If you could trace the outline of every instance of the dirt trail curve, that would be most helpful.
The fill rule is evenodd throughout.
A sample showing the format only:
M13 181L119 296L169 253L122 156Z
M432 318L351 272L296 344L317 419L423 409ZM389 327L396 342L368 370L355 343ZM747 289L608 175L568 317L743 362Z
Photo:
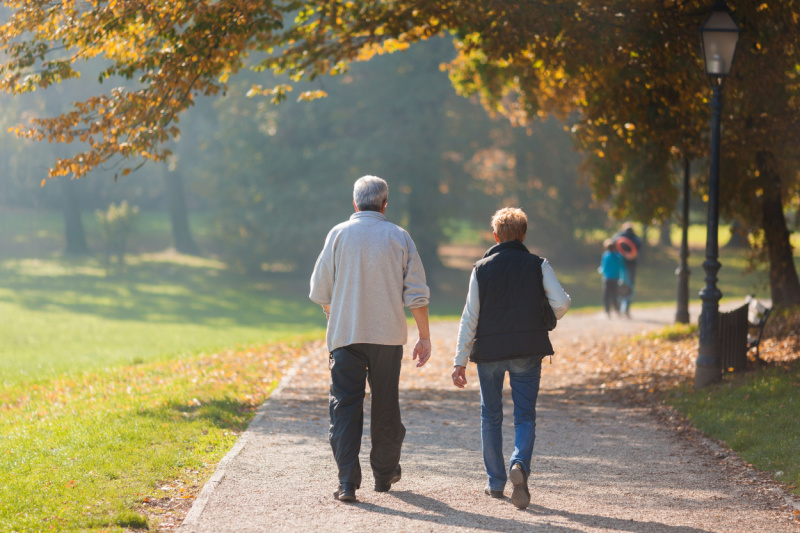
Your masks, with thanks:
M433 326L434 356L428 366L417 370L406 356L401 379L402 410L407 433L402 456L403 478L389 493L374 493L368 459L369 443L365 437L361 456L364 480L355 505L335 501L336 472L327 439L327 353L309 354L266 404L199 496L181 528L187 532L265 531L452 531L655 532L678 533L725 532L800 532L784 492L753 482L754 472L741 468L727 468L711 446L682 437L659 423L648 411L609 402L595 387L587 388L582 368L560 362L558 355L598 339L656 328L672 322L674 310L637 310L633 321L609 320L602 314L571 314L561 321L552 338L557 353L551 365L545 362L538 408L537 437L530 480L531 504L526 511L517 510L508 499L496 500L483 495L486 479L480 452L479 395L474 365L468 369L469 388L454 390L449 379L457 323L438 323ZM509 454L511 409L507 394L505 448Z

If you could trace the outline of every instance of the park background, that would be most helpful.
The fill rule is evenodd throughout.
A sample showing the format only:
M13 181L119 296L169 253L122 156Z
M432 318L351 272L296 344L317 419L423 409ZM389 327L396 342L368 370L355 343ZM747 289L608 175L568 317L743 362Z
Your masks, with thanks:
M400 53L375 57L367 64L355 64L346 75L322 82L327 99L274 104L245 96L257 75L246 72L231 82L224 98L201 99L181 118L181 133L168 160L121 176L119 168L102 168L79 180L61 178L42 183L53 160L64 155L62 146L19 139L6 131L27 117L59 113L80 95L80 86L0 100L0 435L0 529L156 528L160 507L148 510L148 502L190 500L306 343L319 341L324 333L324 314L307 300L308 277L329 228L350 216L353 181L365 173L381 176L390 183L388 218L409 230L419 247L432 287L431 313L434 319L456 319L461 312L471 265L492 242L487 222L498 207L516 204L529 214L528 247L549 259L573 302L573 312L600 312L600 277L597 271L603 243L623 222L611 200L597 201L586 175L586 157L575 147L569 120L541 119L515 129L504 119L490 117L477 101L457 95L441 66L454 58L448 38L433 38ZM675 305L681 222L673 212L661 220L637 220L636 230L648 242L641 252L634 312L639 305ZM761 257L723 220L720 285L724 303L771 296ZM706 204L701 193L691 198L689 233L692 303L703 284ZM800 215L790 208L787 213L796 248ZM796 466L784 468L789 485L800 480ZM707 174L707 164L696 161L691 179ZM670 168L678 192L683 168ZM681 338L692 338L697 328L680 329ZM785 395L797 394L791 383Z

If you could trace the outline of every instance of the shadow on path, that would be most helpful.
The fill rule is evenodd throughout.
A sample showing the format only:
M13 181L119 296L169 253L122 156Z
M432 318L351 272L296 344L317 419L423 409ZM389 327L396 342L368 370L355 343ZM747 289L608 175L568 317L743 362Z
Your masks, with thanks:
M373 504L367 504L362 507L368 511L444 525L460 526L466 521L474 525L473 529L479 530L504 532L516 529L521 523L517 520L504 518L488 517L484 515L457 510L439 500L409 491L391 491L392 496L420 510L422 512L399 512L394 509ZM708 533L708 530L682 526L670 526L659 522L616 519L598 515L572 513L535 505L531 505L527 510L515 512L545 517L554 516L562 517L570 521L593 527L600 527L616 531L680 533ZM538 526L554 532L575 532L584 530L547 523Z

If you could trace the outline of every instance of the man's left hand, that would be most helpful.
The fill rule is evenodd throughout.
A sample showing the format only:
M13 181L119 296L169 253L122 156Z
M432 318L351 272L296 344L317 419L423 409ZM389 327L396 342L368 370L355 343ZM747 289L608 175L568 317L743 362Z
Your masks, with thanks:
M417 342L414 349L413 354L413 359L418 359L416 367L421 367L426 364L431 355L431 343L430 339L423 339L419 338Z

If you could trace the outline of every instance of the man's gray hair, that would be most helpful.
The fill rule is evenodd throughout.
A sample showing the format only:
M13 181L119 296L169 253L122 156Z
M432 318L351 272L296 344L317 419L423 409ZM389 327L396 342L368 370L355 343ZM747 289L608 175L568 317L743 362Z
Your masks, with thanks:
M384 204L388 199L388 185L386 181L378 177L370 175L367 175L360 178L355 182L353 195L353 199L359 211L380 211Z

